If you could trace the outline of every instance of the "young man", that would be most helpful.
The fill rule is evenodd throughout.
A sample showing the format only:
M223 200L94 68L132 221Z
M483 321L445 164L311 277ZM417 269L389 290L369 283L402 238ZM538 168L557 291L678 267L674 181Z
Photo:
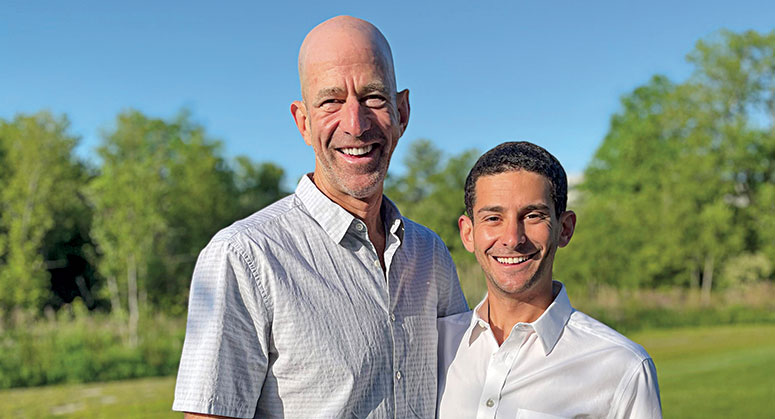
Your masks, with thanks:
M487 297L472 311L439 319L439 418L548 418L561 417L608 418L661 418L661 407L654 363L644 349L608 327L572 307L563 284L552 280L552 266L557 249L568 244L574 232L577 216L567 209L567 176L558 160L541 147L525 142L512 142L499 145L482 156L468 175L465 187L466 214L459 218L460 236L467 250L474 253L487 279Z
M360 19L340 15L321 24L309 33L300 47L299 65L302 99L292 102L291 113L304 140L315 152L315 172L303 177L294 194L219 232L201 253L192 279L187 330L176 387L173 409L188 412L187 418L221 416L248 418L372 417L381 418L433 417L436 404L437 318L467 310L450 255L440 238L429 230L403 217L383 194L383 181L393 152L409 121L408 90L397 91L390 46L376 27Z

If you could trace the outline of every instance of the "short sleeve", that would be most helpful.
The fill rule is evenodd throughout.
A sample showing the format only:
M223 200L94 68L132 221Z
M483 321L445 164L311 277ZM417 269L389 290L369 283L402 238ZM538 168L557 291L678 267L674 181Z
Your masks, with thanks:
M632 418L636 419L641 418L658 419L662 418L662 411L656 369L652 359L648 358L640 363L634 370L630 376L625 378L622 383L617 396L618 403L614 403L609 418Z
M190 292L186 333L176 384L173 410L233 417L253 418L267 370L269 333L271 321L249 261L236 245L225 240L211 242L200 254L193 275Z

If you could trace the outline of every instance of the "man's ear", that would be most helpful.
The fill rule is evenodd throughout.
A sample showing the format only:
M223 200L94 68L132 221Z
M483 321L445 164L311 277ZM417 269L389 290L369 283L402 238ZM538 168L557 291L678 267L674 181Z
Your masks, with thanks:
M310 134L310 129L308 113L305 105L303 101L296 100L292 102L290 109L291 112L297 127L304 140L307 145L312 145Z
M560 247L565 247L570 241L573 234L575 230L576 220L576 214L572 211L569 210L562 213L559 220L561 230L558 245Z
M458 225L460 233L460 237L463 244L467 251L474 253L473 226L473 222L469 217L465 215L461 215L458 220Z
M405 89L402 91L397 93L396 97L397 103L397 108L399 115L399 124L401 128L400 134L403 135L408 125L409 117L410 113L409 94L409 89Z

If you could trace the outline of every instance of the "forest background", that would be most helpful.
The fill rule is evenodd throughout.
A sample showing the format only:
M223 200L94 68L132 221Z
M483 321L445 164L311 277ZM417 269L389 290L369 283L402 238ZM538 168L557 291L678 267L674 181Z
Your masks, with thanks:
M226 159L220 142L184 108L173 118L158 118L133 109L119 113L97 147L98 163L84 161L74 152L79 136L70 129L67 116L43 111L0 121L0 354L0 388L170 375L176 372L184 331L188 286L197 254L217 230L286 195L283 168L271 162L256 162L245 156ZM657 74L622 98L620 109L611 117L609 130L580 179L573 179L569 207L577 211L579 223L572 242L556 258L555 277L567 284L574 305L628 334L644 328L775 322L775 32L723 32L699 43L687 56L694 70L690 79L679 82ZM447 155L432 139L405 140L405 160L392 162L404 170L388 175L385 191L406 216L434 229L452 252L469 305L475 305L484 295L484 280L474 258L461 247L456 220L463 211L463 182L482 149Z

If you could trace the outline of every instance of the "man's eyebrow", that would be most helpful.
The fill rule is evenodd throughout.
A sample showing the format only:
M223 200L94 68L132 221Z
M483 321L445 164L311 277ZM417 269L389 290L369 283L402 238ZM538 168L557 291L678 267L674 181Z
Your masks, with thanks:
M477 214L485 212L494 212L498 213L500 212L504 212L504 208L501 206L496 206L498 205L494 206L486 206L481 208L476 211Z
M531 204L522 208L522 212L541 211L550 212L550 207L545 204ZM497 213L505 211L504 207L496 205L492 206L486 206L481 208L476 211L476 213L489 212L495 212Z
M389 90L386 85L380 82L372 82L363 86L358 93L360 97L361 96L371 93L376 93L374 92L380 93L386 96L389 94Z
M523 210L524 212L539 211L550 212L551 209L545 204L533 204L526 206Z
M325 98L341 96L341 95L345 94L345 90L341 88L337 87L332 87L328 88L324 88L319 90L316 95L315 102Z

